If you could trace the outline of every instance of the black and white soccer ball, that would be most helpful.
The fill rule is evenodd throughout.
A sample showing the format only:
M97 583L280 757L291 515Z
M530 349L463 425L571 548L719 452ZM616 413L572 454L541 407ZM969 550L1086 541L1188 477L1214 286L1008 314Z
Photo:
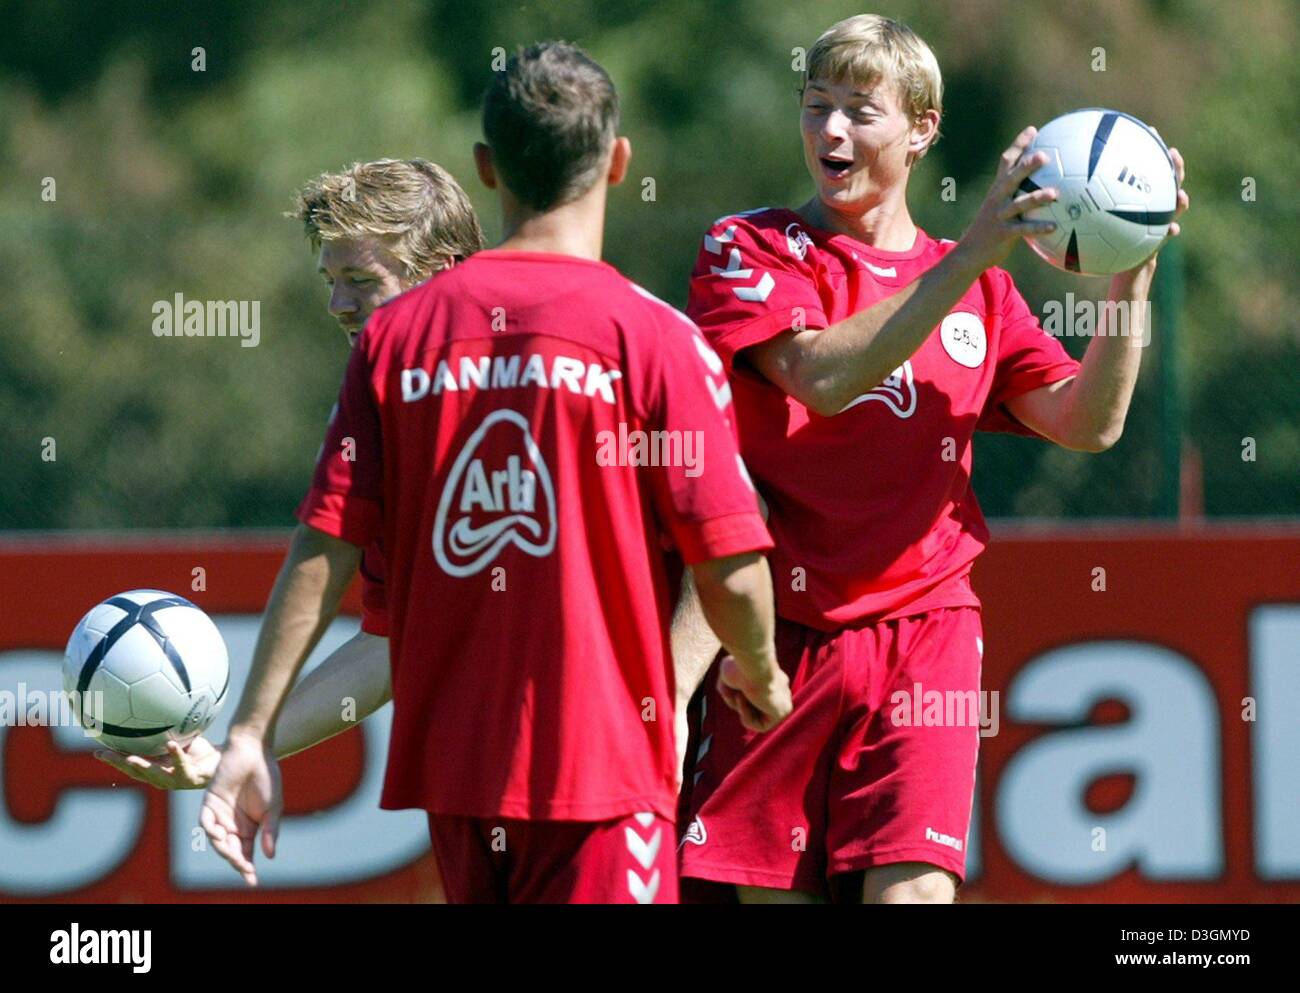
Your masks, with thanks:
M64 658L64 685L80 723L105 746L124 753L151 756L163 754L170 739L185 744L207 728L223 706L229 686L230 671L226 644L208 614L183 597L157 590L143 589L120 593L96 605L78 623L69 640Z
M1175 216L1178 187L1174 165L1168 149L1156 132L1137 118L1112 110L1093 108L1070 112L1049 122L1037 134L1025 154L1046 150L1051 160L1022 183L1022 193L1053 186L1060 192L1056 201L1025 213L1026 220L1055 220L1056 228L1052 233L1026 238L1031 248L1049 263L1065 270L1086 275L1113 274L1137 267L1159 248Z

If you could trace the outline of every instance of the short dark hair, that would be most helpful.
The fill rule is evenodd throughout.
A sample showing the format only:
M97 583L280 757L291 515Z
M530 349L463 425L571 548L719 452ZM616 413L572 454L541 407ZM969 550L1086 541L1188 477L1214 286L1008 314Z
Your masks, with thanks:
M596 181L617 129L619 110L614 84L604 69L577 46L564 42L541 42L518 50L489 86L483 102L483 131L502 182L521 203L537 210L547 210L576 199L589 190Z

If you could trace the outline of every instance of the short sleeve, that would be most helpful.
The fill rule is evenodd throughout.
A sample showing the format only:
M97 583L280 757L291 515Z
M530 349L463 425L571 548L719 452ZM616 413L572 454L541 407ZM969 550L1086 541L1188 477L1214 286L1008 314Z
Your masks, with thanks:
M728 217L716 222L705 236L690 281L687 313L723 360L729 373L737 352L770 339L795 326L818 329L828 326L813 270L794 252L783 252L765 237L765 232L743 215Z
M295 514L302 523L360 547L370 544L379 534L382 518L382 446L380 422L370 383L370 362L363 348L365 337L351 355L337 405L318 458L311 486Z
M647 467L652 476L652 494L658 516L686 564L772 548L772 542L758 509L756 493L739 455L731 415L731 393L723 363L692 323L674 310L659 338L658 360L647 395L647 419L650 430L666 432L661 437L681 439L680 458L666 460L668 464Z
M1036 389L1078 375L1079 363L1066 352L1059 340L1046 332L1006 272L997 268L987 275L993 280L992 293L998 326L997 341L997 362L992 386L977 426L977 430L1009 432L1034 437L1040 436L1016 419L1005 406L1008 401Z

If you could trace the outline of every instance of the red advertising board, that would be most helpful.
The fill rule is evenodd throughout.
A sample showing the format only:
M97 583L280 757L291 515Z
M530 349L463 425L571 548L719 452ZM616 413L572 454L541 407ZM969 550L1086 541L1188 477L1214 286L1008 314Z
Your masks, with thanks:
M975 571L976 588L984 599L986 716L975 821L967 852L972 875L963 899L1031 901L1300 901L1300 544L1300 527L1285 525L1196 529L1001 530ZM416 813L382 813L374 809L387 731L384 715L283 763L287 809L280 854L258 891L248 891L203 844L195 827L196 793L166 795L128 780L94 760L70 728L0 726L0 901L427 901L439 899L437 875ZM64 641L82 614L100 599L127 589L149 587L182 593L211 614L226 635L239 676L287 542L283 536L236 535L37 536L0 539L0 692L21 683L56 686ZM360 607L355 588L344 604L349 613Z

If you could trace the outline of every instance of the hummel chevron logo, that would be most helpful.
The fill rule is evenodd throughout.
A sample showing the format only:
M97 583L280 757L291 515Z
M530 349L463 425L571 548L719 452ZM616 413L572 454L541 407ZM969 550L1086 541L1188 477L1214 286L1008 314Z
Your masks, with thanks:
M649 904L653 903L661 882L660 870L656 869L647 884L643 881L634 870L628 868L627 872L629 892L638 904Z
M712 733L702 739L697 749L696 760L698 761L707 755L711 745Z
M630 826L625 828L625 837L628 850L645 871L651 870L658 855L662 838L662 829L656 829L652 838L648 842L642 838Z
M706 235L704 241L704 245L707 251L716 254L721 254L722 250L721 245L724 243L729 243L733 240L736 227L735 225L729 225L723 233L715 237L711 235Z
M739 248L731 247L725 267L710 265L710 273L726 279L745 280L752 279L753 268L743 268ZM741 286L733 287L733 291L739 299L754 302L762 302L767 299L775 285L772 274L764 272L756 286L751 287ZM733 241L736 225L730 225L720 236L705 236L704 247L712 254L722 254L724 244Z

